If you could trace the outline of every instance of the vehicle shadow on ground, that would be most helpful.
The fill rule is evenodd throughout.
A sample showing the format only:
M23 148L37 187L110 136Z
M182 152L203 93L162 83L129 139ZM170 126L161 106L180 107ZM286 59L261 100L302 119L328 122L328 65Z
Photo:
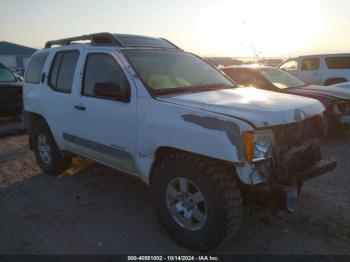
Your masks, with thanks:
M145 255L156 254L195 254L173 242L158 222L154 214L151 202L151 193L149 187L136 178L125 175L93 162L79 157L75 160L72 168L59 177L51 177L39 172L18 182L9 185L0 191L0 211L1 215L0 228L0 254L141 254ZM314 230L315 224L306 220L306 218L297 214L289 215L280 212L273 214L268 210L257 207L246 207L244 219L241 229L233 240L225 246L215 251L216 254L311 254L329 252L329 243L324 243L318 239L320 230ZM340 253L350 252L334 243L334 253Z
M0 138L6 136L12 135L21 134L25 133L24 127L22 121L21 116L17 116L19 117L0 117Z
M0 191L0 214L7 214L1 218L0 229L2 233L0 240L0 254L30 254L51 254L156 254L162 253L169 254L187 253L187 250L178 246L171 241L158 223L151 205L149 188L137 178L132 178L100 165L87 161L88 165L84 167L74 167L59 177L51 177L41 173L25 178L21 181L7 186Z

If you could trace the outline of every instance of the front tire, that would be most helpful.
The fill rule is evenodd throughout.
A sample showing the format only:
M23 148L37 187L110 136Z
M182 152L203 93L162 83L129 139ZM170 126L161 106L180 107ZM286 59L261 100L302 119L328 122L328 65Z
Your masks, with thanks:
M71 159L65 159L61 156L60 151L46 123L40 121L35 127L33 131L33 137L32 137L34 153L38 164L43 171L47 174L55 176L59 175L69 168L71 164Z
M160 162L154 171L152 183L152 194L154 206L159 219L172 238L182 246L198 251L208 251L217 247L227 242L239 229L243 214L241 195L234 177L223 164L216 161L208 160L185 153L173 153Z

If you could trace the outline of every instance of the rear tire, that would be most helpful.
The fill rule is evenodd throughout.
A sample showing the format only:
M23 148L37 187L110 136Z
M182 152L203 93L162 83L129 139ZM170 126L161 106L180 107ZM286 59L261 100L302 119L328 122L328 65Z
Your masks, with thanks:
M153 201L158 218L169 234L177 243L187 248L198 251L208 251L226 243L239 229L242 219L243 212L241 194L234 177L222 163L198 157L185 153L173 153L161 160L154 170L152 182L152 195ZM187 181L186 191L181 189L181 181Z
M34 127L33 133L32 131L33 150L38 164L44 173L54 176L59 175L69 168L71 164L71 159L65 159L61 156L60 151L46 123L42 121L38 121L40 122Z

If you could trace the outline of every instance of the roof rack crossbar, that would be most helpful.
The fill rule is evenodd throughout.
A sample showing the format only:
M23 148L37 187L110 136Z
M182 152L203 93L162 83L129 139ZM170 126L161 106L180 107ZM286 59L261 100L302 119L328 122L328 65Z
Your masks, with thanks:
M100 45L106 44L110 45L123 46L123 45L118 39L116 36L110 33L98 33L96 34L92 34L79 36L75 37L67 38L56 40L49 41L45 43L45 48L50 48L55 45L70 45L72 42L77 41L91 41L92 44L102 44Z

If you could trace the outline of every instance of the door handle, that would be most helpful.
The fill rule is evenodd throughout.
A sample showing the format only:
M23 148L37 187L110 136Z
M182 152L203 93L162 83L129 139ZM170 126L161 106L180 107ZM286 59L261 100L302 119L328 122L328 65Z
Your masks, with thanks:
M79 105L75 105L74 108L78 110L85 111L86 109L86 107L84 106Z

